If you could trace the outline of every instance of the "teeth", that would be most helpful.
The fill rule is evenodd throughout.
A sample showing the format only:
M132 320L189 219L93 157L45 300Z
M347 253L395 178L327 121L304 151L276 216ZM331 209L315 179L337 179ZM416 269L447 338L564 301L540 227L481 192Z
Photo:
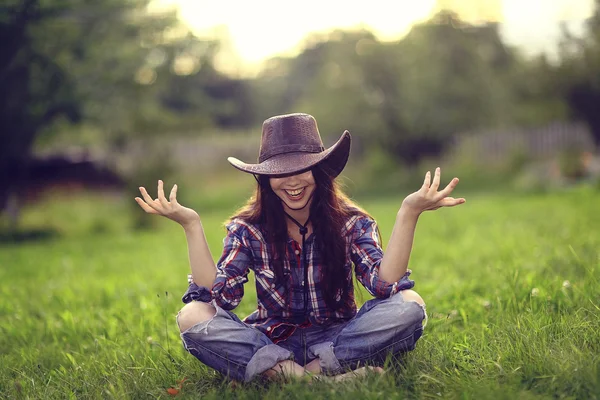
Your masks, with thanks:
M286 190L287 193L292 196L297 196L303 192L303 187L302 189L292 190Z

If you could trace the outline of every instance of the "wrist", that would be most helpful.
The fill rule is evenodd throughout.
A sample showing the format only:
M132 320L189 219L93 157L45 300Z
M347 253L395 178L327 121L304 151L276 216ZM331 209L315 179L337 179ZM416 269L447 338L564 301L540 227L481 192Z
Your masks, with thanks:
M202 228L201 219L198 217L195 218L190 220L180 224L185 229L186 233L195 231L203 229Z
M422 212L422 211L403 202L397 214L397 218L400 219L404 219L408 218L417 220L418 218Z

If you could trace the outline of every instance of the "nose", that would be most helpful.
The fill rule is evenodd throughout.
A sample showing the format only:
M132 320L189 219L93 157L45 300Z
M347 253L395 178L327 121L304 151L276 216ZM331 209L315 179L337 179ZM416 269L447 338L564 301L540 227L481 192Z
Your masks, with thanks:
M291 188L293 188L300 185L301 182L300 181L299 175L293 175L286 178L285 184Z

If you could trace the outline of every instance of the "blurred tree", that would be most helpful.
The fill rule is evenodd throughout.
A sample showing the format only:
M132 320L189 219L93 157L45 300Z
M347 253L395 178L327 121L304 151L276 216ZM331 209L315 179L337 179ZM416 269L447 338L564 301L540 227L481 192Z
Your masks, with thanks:
M352 32L334 31L323 40L313 39L313 44L297 58L290 73L297 78L291 79L286 100L294 104L294 108L313 114L319 122L322 130L331 140L337 139L344 129L351 130L356 141L355 150L360 151L365 143L364 139L384 128L378 109L380 103L377 93L371 93L367 85L363 59L370 46L380 46L373 34L367 31L358 31Z
M389 127L380 138L386 148L392 149L399 158L411 165L417 163L423 156L440 154L453 134L485 127L502 125L510 121L509 106L513 96L511 84L508 78L515 61L512 51L502 43L496 24L473 26L464 23L453 13L444 11L437 14L428 22L415 26L407 36L395 46L393 54L396 60L388 63L398 71L396 79L372 80L372 84L385 94L382 112ZM367 73L368 77L391 76L391 70L384 73ZM382 67L371 62L372 69Z
M442 11L425 23L416 25L406 37L395 43L380 43L369 31L333 32L327 35L314 35L308 40L304 51L295 58L273 59L256 82L260 101L257 108L267 116L273 112L305 111L316 115L323 132L332 134L350 127L359 144L380 146L407 165L415 165L424 157L441 153L451 138L457 133L513 125L535 125L564 116L564 104L558 95L545 88L552 77L552 69L544 59L526 60L502 42L497 24L492 23L474 26L463 22L453 13Z
M45 54L38 52L33 47L29 26L32 20L39 21L46 16L38 8L37 1L27 0L22 2L14 2L2 5L0 16L0 40L3 44L0 50L0 202L0 210L6 205L10 191L18 180L24 178L25 156L29 151L36 135L42 126L63 114L73 121L80 118L80 111L71 95L73 89L63 70Z
M549 61L544 53L532 59L518 57L515 66L510 73L509 79L514 95L513 101L506 105L511 117L508 121L517 127L537 127L552 122L568 119L568 106L556 78L556 65Z
M175 113L185 128L196 132L207 124L206 122L224 129L247 127L254 122L254 107L251 84L248 80L229 77L214 68L212 61L207 60L195 73L187 75L173 75L168 78L168 84L164 84L159 93L160 104ZM198 121L199 114L209 121Z
M257 115L266 116L278 113L293 112L306 112L315 116L319 122L320 129L325 141L330 143L338 137L345 128L351 130L354 139L353 154L359 153L370 142L364 139L385 128L380 116L381 94L366 85L365 59L377 57L371 51L382 46L375 38L373 34L367 31L335 31L327 34L314 34L306 39L305 48L296 58L278 58L270 60L263 72L255 81ZM373 63L386 61L378 58Z
M596 0L595 13L588 19L586 33L583 38L574 37L565 29L565 38L562 46L561 59L561 64L557 71L558 73L557 80L561 82L564 93L574 117L585 121L589 125L597 148L600 148L600 0Z
M101 141L123 144L125 137L178 128L199 128L212 125L213 121L227 123L211 115L211 109L218 100L228 101L239 93L223 94L213 88L217 85L213 79L218 76L211 64L218 45L213 41L201 41L179 24L173 11L154 11L147 9L151 0L100 0L93 2L82 0L7 0L0 5L0 141L0 211L6 207L9 197L27 182L28 165L34 143L42 132L52 132L57 125L66 131L65 123L81 123L95 128ZM191 80L203 83L203 90L184 89L176 91ZM239 83L229 82L232 87Z

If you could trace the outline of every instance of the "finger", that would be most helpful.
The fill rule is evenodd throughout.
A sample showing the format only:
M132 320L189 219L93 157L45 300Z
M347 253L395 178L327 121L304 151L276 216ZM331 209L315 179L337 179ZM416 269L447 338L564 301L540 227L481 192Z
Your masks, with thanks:
M164 194L164 184L162 180L158 180L158 188L157 186L158 199L162 206L166 208L167 208L169 204Z
M176 203L177 203L176 194L177 196L177 184L175 184L172 189L170 193L170 197L169 198L171 202Z
M447 197L443 199L442 199L440 203L437 203L441 205L439 206L446 207L451 207L459 205L464 203L467 201L463 198L459 198Z
M158 211L160 211L160 203L157 204L149 195L145 188L144 187L140 187L139 189L146 204Z
M157 214L159 213L147 204L141 198L137 197L135 199L136 201L145 212L152 214Z
M459 182L459 179L455 177L448 184L443 190L439 192L439 197L442 198L448 197L452 192L455 188Z
M427 188L427 190L430 186L431 179L431 175L430 171L427 171L427 174L426 172L423 184L423 188Z
M435 172L433 180L431 187L432 190L437 191L439 187L440 183L441 170L440 167L437 167L435 171Z

